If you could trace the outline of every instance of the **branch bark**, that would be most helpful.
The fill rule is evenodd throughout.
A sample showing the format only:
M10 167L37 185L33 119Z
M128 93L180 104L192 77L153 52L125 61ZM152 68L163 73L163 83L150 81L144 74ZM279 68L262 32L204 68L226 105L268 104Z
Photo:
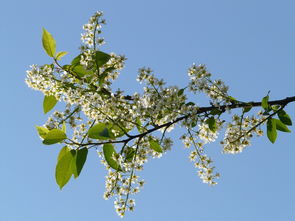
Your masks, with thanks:
M65 143L68 144L72 144L82 146L96 146L106 144L110 144L123 143L125 144L132 140L138 138L142 139L141 138L162 128L167 128L172 125L185 119L189 118L192 114L187 114L172 121L161 125L156 126L142 133L134 135L129 135L128 138L121 140L111 140L102 142L86 143L82 144L73 142L69 143ZM253 102L238 102L228 105L222 105L217 107L213 106L204 107L200 107L198 111L197 110L197 114L199 114L212 111L217 109L223 112L224 112L229 109L243 108L246 107L258 107L262 105L262 102L255 102L251 101ZM269 105L278 105L285 106L290 103L295 101L295 96L291 96L293 97L288 97L284 99L269 101Z

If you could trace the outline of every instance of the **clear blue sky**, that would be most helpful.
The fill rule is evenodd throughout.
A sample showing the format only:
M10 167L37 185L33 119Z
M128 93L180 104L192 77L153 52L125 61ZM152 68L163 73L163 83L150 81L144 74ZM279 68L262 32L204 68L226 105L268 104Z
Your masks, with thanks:
M61 192L55 182L54 172L59 146L44 146L38 138L34 126L43 124L47 119L42 112L42 94L27 88L24 82L25 72L31 64L44 64L50 62L41 45L41 30L43 26L50 31L56 39L58 50L69 51L69 57L76 55L80 40L81 27L96 10L103 10L108 24L104 30L107 43L104 47L104 51L125 54L129 60L116 85L122 89L133 91L140 88L135 80L138 68L148 66L171 84L185 85L187 79L186 70L193 62L206 64L216 78L222 78L230 87L231 95L242 100L260 100L270 89L273 100L295 95L294 83L295 55L295 3L291 0L253 0L241 1L233 0L149 1L137 0L131 1L95 0L47 1L34 0L21 1L11 0L1 2L0 24L1 30L1 83L0 91L1 101L1 150L0 170L1 174L0 191L0 221L59 221L69 220L73 221L120 220L113 209L113 201L106 201L102 198L105 172L95 152L91 153L80 177L68 184ZM295 220L295 190L294 186L295 126L291 134L280 133L276 143L272 144L264 137L253 140L252 146L239 155L222 155L220 144L216 143L207 147L221 176L218 186L211 187L201 182L188 158L188 152L176 138L172 151L160 159L150 160L141 175L148 183L136 197L137 203L135 212L126 214L125 220L148 221L178 220L227 221L233 220L246 221L260 221ZM295 103L289 105L285 110L295 119ZM171 135L177 138L180 134L176 129Z

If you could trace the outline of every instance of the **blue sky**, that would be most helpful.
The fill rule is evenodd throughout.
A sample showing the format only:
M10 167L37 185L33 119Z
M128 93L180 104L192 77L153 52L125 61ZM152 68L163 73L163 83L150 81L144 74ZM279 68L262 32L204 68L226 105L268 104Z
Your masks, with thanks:
M295 95L294 85L295 31L294 1L255 0L239 1L220 0L162 1L151 0L123 1L76 0L68 1L19 1L11 0L2 3L0 16L1 32L1 62L2 84L0 88L2 121L0 127L2 156L0 162L1 179L0 186L0 220L6 221L29 220L55 221L66 220L76 221L83 220L119 220L113 208L113 200L106 201L102 198L105 172L95 151L90 154L83 171L78 179L70 182L61 192L55 182L54 172L59 146L43 146L33 126L42 124L47 120L42 111L42 94L29 89L24 83L25 73L31 64L44 64L50 62L41 45L41 30L43 26L52 33L57 42L57 49L69 52L68 58L77 55L80 42L81 27L96 10L103 10L108 24L104 29L107 44L102 49L107 52L114 52L127 55L126 67L115 85L126 91L133 92L141 88L135 80L138 68L145 66L150 67L170 84L182 86L188 81L186 70L193 62L206 64L215 77L223 79L230 87L230 92L232 96L245 101L260 100L271 89L271 99L279 99ZM188 158L188 153L177 138L172 150L162 158L149 161L141 175L147 182L144 188L136 197L137 203L135 212L126 214L125 220L200 220L209 221L237 220L242 221L255 220L295 220L294 161L295 149L294 142L295 138L294 133L288 134L280 133L277 142L273 145L264 137L252 140L252 145L240 155L223 155L218 141L207 148L215 162L216 167L222 175L217 186L211 187L201 182ZM295 104L289 104L285 110L295 119ZM176 138L180 136L179 129L170 134ZM195 98L197 103L206 104L203 99Z

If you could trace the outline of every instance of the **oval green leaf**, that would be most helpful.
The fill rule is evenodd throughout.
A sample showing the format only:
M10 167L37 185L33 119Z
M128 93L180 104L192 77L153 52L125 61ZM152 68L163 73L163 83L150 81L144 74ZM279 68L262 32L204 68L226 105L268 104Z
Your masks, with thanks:
M217 125L216 121L214 117L211 117L209 118L205 121L207 124L210 130L215 133L217 129Z
M71 66L71 70L76 73L79 77L84 77L86 75L90 75L94 73L93 71L86 70L83 65L73 65L75 66Z
M210 112L211 115L220 115L224 112L223 111L217 108L216 108L211 111Z
M49 131L47 128L39 126L36 126L36 128L40 137L43 139L45 139L46 136Z
M64 120L62 126L62 130L65 134L66 132L66 122Z
M292 125L292 121L290 117L284 110L280 110L277 115L278 115L279 119L285 124L290 126Z
M66 146L65 146L60 150L57 160L58 162L65 154L71 150L72 149Z
M269 108L268 99L269 101L269 96L268 95L264 97L263 98L261 102L261 106L266 110L270 109Z
M44 114L48 113L49 111L53 109L56 104L58 100L54 97L56 96L50 95L49 96L45 96L43 102L43 108Z
M97 51L94 56L95 61L97 66L100 67L107 63L111 57L110 55L105 53L101 51Z
M131 147L127 147L125 151L125 162L132 162L134 156L136 151L135 149Z
M150 141L149 139L150 148L157 152L162 153L163 151L159 143L157 143L159 142L152 139Z
M104 144L103 147L103 151L104 157L109 166L114 169L120 171L120 166L116 159L113 158L116 157L118 155L115 150L114 146L111 144Z
M50 57L54 57L56 52L56 43L54 39L50 33L44 28L43 27L42 40L43 47L45 51Z
M60 53L59 51L56 55L56 59L59 60L69 52L62 51Z
M180 96L184 94L184 92L185 88L183 88L178 91L178 96Z
M71 149L67 147L64 147L60 152L58 159L58 161L56 166L55 175L56 181L60 188L60 189L64 188L62 187L67 184L71 177L73 173L73 168L75 164L76 160L76 151Z
M111 139L115 139L119 137L122 137L125 133L119 126L110 124L111 123L99 123L97 124L96 124L91 128L88 131L88 137L95 139L106 140Z
M44 138L43 143L44 144L49 145L61 142L62 141L67 138L66 134L61 130L57 129L54 129L50 130Z
M276 124L275 119L269 118L267 122L267 136L269 140L273 143L276 141L277 135Z
M88 149L87 148L84 148L77 150L76 156L76 160L74 169L73 174L74 174L74 178L77 178L80 174L86 161L88 153Z
M95 139L105 140L110 139L112 139L111 133L110 133L109 129L106 124L102 123L97 123L99 124L96 124L88 130L88 137Z
M248 106L243 108L243 113L245 113L249 112L252 108L252 106Z
M281 121L277 119L273 119L276 124L276 129L283 132L291 132L285 124Z
M79 55L74 58L71 63L71 64L75 66L76 65L80 65L81 55L80 53Z

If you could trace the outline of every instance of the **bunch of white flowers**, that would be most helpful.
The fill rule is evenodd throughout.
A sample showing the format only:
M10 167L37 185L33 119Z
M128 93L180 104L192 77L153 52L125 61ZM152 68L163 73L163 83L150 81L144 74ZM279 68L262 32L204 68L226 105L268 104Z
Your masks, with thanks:
M292 124L291 119L283 109L289 102L295 101L295 97L269 102L267 96L263 98L262 102L241 102L228 95L228 87L220 80L211 80L211 74L204 65L193 65L188 69L189 82L186 87L166 86L164 79L158 79L150 68L140 68L137 79L144 86L142 94L136 92L132 95L125 95L123 91L119 90L114 91L111 86L113 81L117 79L119 72L124 66L125 56L102 52L99 48L105 42L101 35L101 28L105 21L102 17L102 12L96 12L83 27L81 53L72 60L71 64L61 65L59 60L68 53L64 52L56 52L56 43L51 34L44 29L42 38L43 46L47 54L53 58L53 63L40 66L33 64L27 72L26 82L29 87L40 91L45 95L43 105L44 113L49 112L59 100L65 102L65 111L54 111L43 126L37 126L38 133L44 144L49 145L57 143L65 144L59 154L56 169L56 180L61 189L69 181L72 176L78 177L86 160L89 149L95 148L101 160L107 171L104 199L115 198L115 210L122 218L127 210L134 211L135 201L129 196L139 192L145 181L139 178L138 173L144 169L144 164L151 158L160 158L172 147L173 141L166 135L178 124L184 131L181 137L186 148L193 147L190 153L189 158L198 170L198 174L204 183L215 185L219 174L215 172L212 159L206 154L205 145L218 139L225 121L221 117L228 110L238 108L244 109L240 115L234 115L231 122L228 122L224 138L221 142L224 153L239 153L249 144L253 134L262 135L261 125L267 122L267 135L273 143L276 138L276 130L289 132L287 126ZM201 93L208 95L210 107L200 107L191 101L187 101L186 91L192 91L195 97ZM264 111L250 117L245 115L253 107L263 106ZM154 134L158 131L162 132L159 137ZM279 119L274 119L274 115L278 115Z

